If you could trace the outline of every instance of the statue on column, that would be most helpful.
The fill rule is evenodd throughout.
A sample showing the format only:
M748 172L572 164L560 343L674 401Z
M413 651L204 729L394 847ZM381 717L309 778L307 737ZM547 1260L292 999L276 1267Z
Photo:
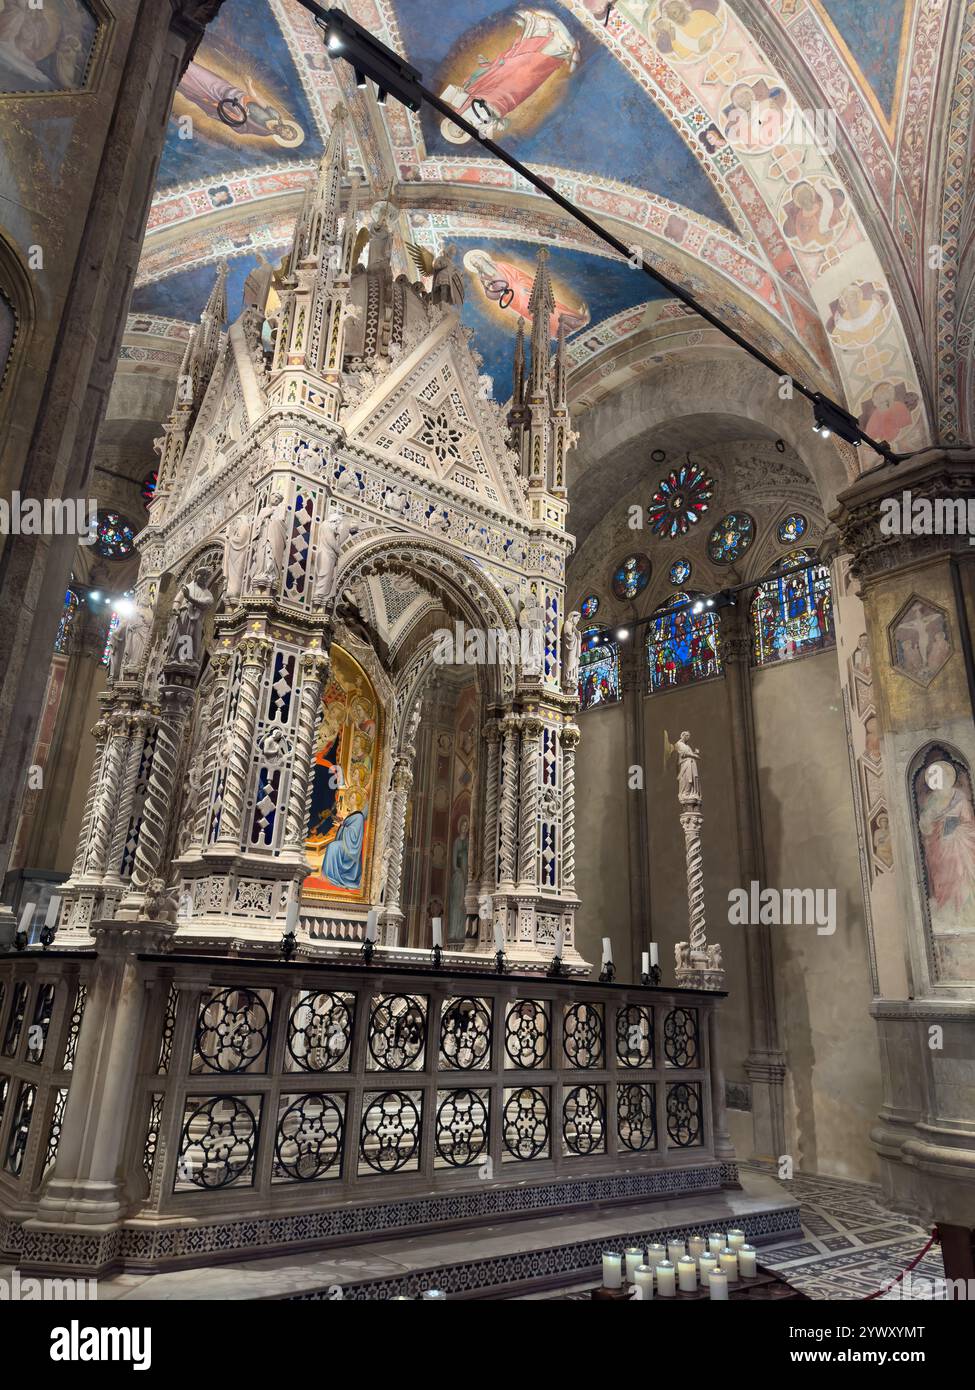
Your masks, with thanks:
M288 506L282 491L273 490L257 515L254 528L254 567L251 581L269 590L275 587L280 576L287 544Z
M544 630L544 612L536 596L530 592L522 604L518 620L520 629L521 647L520 655L523 673L530 675L541 675L543 660Z
M580 631L581 613L573 610L566 617L563 626L562 641L563 645L562 658L562 688L567 693L576 694L578 689L581 647L581 635Z
M435 258L432 269L433 281L430 299L433 304L462 305L465 297L465 288L463 276L453 261L453 254L456 248L452 245L447 245Z
M322 607L334 594L335 580L340 552L352 531L351 519L339 509L331 509L319 530L316 570L312 592L313 601L316 607Z
M701 830L703 822L701 788L698 763L701 755L692 745L689 731L683 730L673 745L664 731L665 766L670 755L676 753L678 759L677 794L681 809L680 820L685 842L689 920L689 940L675 943L675 976L679 986L703 989L723 989L725 980L720 944L707 944Z
M214 596L208 587L211 576L210 568L204 566L197 569L191 582L181 585L174 599L168 622L165 645L165 664L193 665L198 663L202 654L202 633L205 614L214 602Z
M120 621L110 633L108 641L108 672L109 680L113 685L121 678L125 639L125 627Z
M246 516L241 516L231 524L225 540L223 566L226 583L224 596L228 607L240 598L244 586L246 562L251 534L251 526Z
M135 610L124 626L124 652L122 667L130 670L137 669L141 664L150 635L152 623L152 612L148 605L137 599Z

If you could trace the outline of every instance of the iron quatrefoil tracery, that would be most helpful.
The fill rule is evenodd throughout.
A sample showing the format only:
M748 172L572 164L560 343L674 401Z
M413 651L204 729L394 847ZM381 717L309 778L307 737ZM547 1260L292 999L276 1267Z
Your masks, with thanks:
M196 1032L196 1053L199 1064L210 1070L225 1073L236 1073L257 1069L257 1064L264 1059L269 1040L270 1016L268 1007L261 995L249 989L237 987L220 990L201 1005Z
M374 1003L370 1019L368 1044L369 1052L377 1067L382 1070L399 1071L420 1066L425 1042L426 1014L423 1001L415 996L388 995L378 997Z
M441 1057L446 1066L458 1070L468 1070L486 1067L489 1058L491 1041L491 1017L488 1006L484 1000L471 997L462 997L444 1001L440 1033Z

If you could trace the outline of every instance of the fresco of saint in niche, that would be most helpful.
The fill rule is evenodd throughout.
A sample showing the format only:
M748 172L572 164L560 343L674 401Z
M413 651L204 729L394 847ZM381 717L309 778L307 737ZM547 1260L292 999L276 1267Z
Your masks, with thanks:
M80 0L45 0L41 7L27 0L4 0L0 10L0 92L47 92L77 89L83 85L98 29L96 18Z

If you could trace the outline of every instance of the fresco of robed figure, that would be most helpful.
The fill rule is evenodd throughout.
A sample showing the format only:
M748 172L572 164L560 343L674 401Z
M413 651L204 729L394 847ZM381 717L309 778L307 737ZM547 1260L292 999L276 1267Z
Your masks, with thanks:
M42 6L31 0L3 0L0 10L0 92L49 92L76 89L83 85L98 28L94 15L81 0L46 0Z
M305 851L312 871L304 882L303 891L309 898L363 900L368 892L370 860L374 835L374 794L379 728L379 709L375 693L363 669L339 647L333 646L331 676L323 696L320 722L316 734L311 803Z

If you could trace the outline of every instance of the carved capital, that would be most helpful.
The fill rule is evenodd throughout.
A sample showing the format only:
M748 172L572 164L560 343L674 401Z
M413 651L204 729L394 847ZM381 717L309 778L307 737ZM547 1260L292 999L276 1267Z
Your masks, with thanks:
M243 665L248 666L265 667L273 647L273 643L266 638L255 636L250 636L242 639L238 644L238 649L242 655Z
M561 741L566 752L574 752L578 745L581 738L581 729L576 724L569 724L562 727L560 734Z

